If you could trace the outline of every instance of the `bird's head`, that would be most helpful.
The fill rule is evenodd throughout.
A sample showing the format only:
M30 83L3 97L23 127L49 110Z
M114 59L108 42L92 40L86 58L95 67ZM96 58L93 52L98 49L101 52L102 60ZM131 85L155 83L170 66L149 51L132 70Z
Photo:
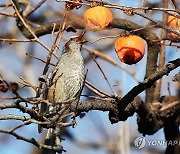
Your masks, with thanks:
M82 44L83 44L88 41L82 40L83 35L84 37L85 31L78 36L74 36L69 39L66 43L65 46L65 52L78 50L79 51L80 51Z

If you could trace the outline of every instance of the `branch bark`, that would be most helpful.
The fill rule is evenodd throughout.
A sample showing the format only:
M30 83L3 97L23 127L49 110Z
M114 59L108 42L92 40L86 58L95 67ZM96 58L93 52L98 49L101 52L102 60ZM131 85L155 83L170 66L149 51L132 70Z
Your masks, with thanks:
M131 103L137 95L144 91L144 90L149 88L154 85L154 84L157 80L161 78L165 75L168 75L169 72L180 66L180 60L179 58L173 61L168 62L165 66L161 68L154 73L150 75L144 81L138 85L134 87L120 100L119 99L118 105L119 115L116 115L112 113L110 115L110 119L111 123L115 123L119 121L120 120L125 121L128 117L129 113L127 112L122 112L125 110L129 103Z

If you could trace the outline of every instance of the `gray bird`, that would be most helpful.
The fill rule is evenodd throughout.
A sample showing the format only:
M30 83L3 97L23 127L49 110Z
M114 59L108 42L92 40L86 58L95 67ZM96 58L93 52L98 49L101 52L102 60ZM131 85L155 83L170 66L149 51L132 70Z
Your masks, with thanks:
M65 101L78 96L82 89L84 81L85 76L84 65L84 61L80 51L81 51L82 44L84 43L81 39L84 34L84 33L79 36L70 38L70 39L65 45L63 49L62 55L58 61L54 71L52 74L51 81L50 81L52 85L51 86L48 91L48 95L47 98L49 102L55 103L61 101Z
M82 41L82 38L85 32L83 33L77 37L71 37L66 43L63 49L62 54L57 63L54 69L48 76L49 83L47 84L46 89L46 97L49 102L53 104L56 104L57 102L66 101L74 98L79 99L84 83L85 77L84 61L80 51L81 51L82 45L85 41ZM54 111L50 111L54 107L50 107L51 109L48 109L47 105L43 102L41 105L41 113L45 115L45 113L52 112ZM49 128L47 138L52 138L52 134L56 131ZM61 106L60 104L58 110L61 110ZM40 127L39 132L41 132L42 131Z

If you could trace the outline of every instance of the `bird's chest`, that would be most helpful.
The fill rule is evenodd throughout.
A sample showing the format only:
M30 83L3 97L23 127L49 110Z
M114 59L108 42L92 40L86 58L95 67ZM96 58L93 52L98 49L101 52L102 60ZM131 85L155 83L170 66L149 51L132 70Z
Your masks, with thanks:
M84 77L84 63L82 58L68 58L68 60L63 61L59 64L57 73L62 75L61 79L63 80L65 84L72 83L76 84L76 82L77 84L83 75Z
M58 64L56 68L56 71L53 78L52 83L53 83L50 89L49 93L51 97L50 99L54 98L53 99L54 102L64 100L68 100L68 99L76 97L77 94L81 89L83 85L85 73L84 70L84 63L82 58L77 59L73 58L67 58L65 59L61 59Z
M66 66L61 69L59 73L62 74L62 78L60 79L63 83L64 89L67 90L71 90L72 93L73 89L75 90L81 86L81 83L84 77L84 66L79 62L75 62L71 61L71 63L70 61L68 67L65 67L68 65L64 65Z

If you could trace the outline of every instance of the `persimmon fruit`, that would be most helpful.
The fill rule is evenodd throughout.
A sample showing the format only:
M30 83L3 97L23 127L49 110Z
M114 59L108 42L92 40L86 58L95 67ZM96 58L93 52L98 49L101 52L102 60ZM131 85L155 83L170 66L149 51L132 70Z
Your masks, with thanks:
M100 30L108 26L112 21L113 16L112 15L111 11L107 8L103 6L97 6L93 7L89 9L87 9L84 13L83 18L86 28L87 29L91 31L95 31Z
M145 50L145 42L141 37L134 35L131 35L127 36L119 37L115 42L115 50L121 62L131 65L132 64L134 64L138 62L143 58Z
M168 27L176 30L180 30L180 19L171 15L169 15L168 18ZM180 38L180 36L177 35L171 32L172 33L168 33L173 37L176 38Z

